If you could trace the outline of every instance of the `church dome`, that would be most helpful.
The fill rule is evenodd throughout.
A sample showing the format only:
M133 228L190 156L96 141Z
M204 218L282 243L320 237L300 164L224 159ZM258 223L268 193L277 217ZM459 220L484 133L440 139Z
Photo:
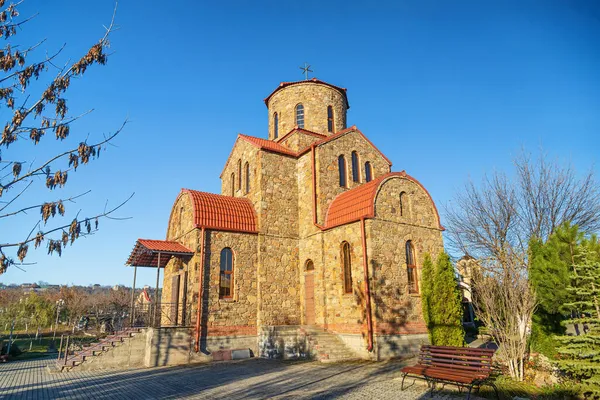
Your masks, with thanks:
M276 141L294 128L298 127L315 132L329 135L346 128L346 113L349 107L346 89L313 78L309 80L290 82L282 82L264 101L269 111L269 139Z

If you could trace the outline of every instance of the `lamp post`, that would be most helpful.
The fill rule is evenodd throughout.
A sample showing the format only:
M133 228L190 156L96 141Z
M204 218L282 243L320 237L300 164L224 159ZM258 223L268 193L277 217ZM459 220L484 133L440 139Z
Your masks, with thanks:
M62 299L60 299L56 301L56 305L57 309L56 318L54 327L53 338L53 342L54 342L59 318L60 310L64 305L64 300Z

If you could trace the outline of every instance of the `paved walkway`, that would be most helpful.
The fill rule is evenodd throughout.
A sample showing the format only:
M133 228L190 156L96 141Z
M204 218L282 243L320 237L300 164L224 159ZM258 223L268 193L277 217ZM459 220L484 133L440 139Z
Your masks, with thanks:
M244 399L429 399L425 384L417 383L404 391L400 391L401 379L398 370L403 365L399 362L382 363L354 362L335 364L323 364L316 362L293 362L256 359L180 367L170 367L103 372L87 372L49 373L45 367L50 361L37 359L0 364L0 399L191 399L213 399L217 398ZM463 399L456 390L435 395L435 399Z

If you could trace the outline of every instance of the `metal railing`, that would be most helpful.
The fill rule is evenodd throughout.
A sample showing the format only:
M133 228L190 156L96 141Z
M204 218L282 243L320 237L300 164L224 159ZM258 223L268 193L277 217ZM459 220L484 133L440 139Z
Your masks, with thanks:
M193 304L172 303L161 303L155 304L136 305L131 311L128 326L137 327L162 327L185 326L191 326L195 317Z

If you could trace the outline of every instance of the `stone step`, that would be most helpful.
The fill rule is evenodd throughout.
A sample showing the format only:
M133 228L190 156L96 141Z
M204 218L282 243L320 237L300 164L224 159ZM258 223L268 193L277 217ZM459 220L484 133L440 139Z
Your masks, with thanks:
M311 355L321 362L338 362L358 359L352 350L351 351L338 336L323 329L315 327L302 327L297 331L306 336L305 337L309 345L309 351Z

